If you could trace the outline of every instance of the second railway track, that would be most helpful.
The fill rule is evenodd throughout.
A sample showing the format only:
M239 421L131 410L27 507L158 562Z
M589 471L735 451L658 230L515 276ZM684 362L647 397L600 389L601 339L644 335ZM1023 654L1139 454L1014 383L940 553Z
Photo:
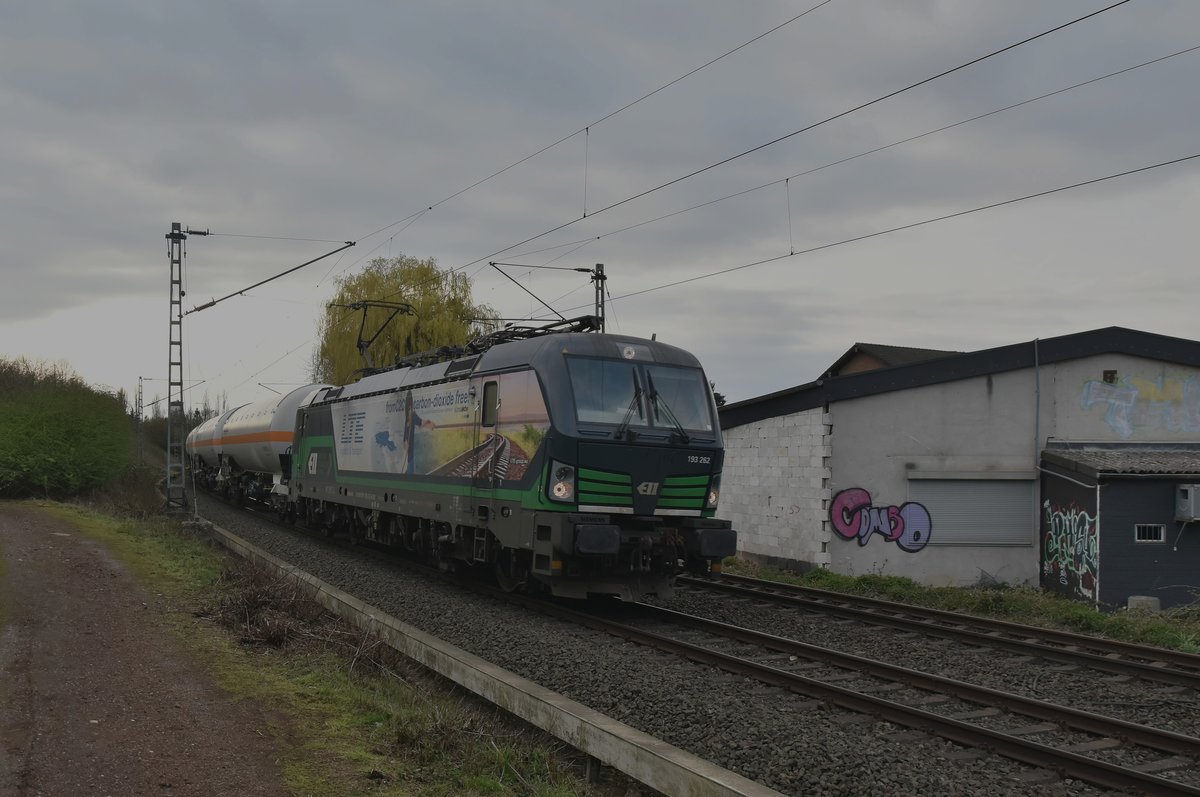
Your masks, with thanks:
M820 614L998 649L1070 665L1076 665L1118 675L1130 676L1200 690L1200 655L1145 646L1081 634L846 594L726 574L716 581L687 577L679 580L688 589L719 591L724 594L777 603Z

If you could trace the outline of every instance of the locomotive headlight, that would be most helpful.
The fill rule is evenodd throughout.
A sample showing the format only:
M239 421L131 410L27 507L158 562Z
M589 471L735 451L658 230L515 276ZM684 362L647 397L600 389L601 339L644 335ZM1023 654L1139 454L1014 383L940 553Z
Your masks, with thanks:
M716 509L718 504L720 491L720 476L715 476L712 480L705 504L705 509Z
M562 502L572 502L575 497L575 467L555 461L551 461L550 470L550 483L548 489L548 494L551 500Z

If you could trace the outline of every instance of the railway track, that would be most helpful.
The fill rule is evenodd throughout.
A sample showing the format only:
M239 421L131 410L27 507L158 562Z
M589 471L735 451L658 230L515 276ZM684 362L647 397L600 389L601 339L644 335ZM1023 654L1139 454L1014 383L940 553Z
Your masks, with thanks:
M1200 689L1200 656L1193 654L993 619L733 575L724 574L719 581L680 576L678 583L690 589L714 591L743 598L781 604L825 615L831 615L863 623L893 628L1011 652L1069 665L1082 666L1116 675L1135 677L1192 689Z
M504 669L383 612L359 597L320 579L226 529L214 526L209 532L224 546L276 574L282 582L289 580L311 591L313 599L335 614L435 672L588 755L587 777L599 777L599 767L602 762L665 794L710 795L714 797L786 797L782 793L669 744ZM273 518L271 514L222 502L226 507L254 523L297 538L296 529ZM348 541L332 540L317 534L304 534L303 539L319 550L349 552L356 547ZM391 555L389 564L403 564L438 581L447 581L447 573Z
M619 609L626 621L519 597L503 596L536 611L811 698L939 736L959 744L985 749L1012 759L1104 787L1158 795L1200 795L1200 775L1192 766L1200 761L1200 739L950 679L645 604ZM1186 781L1163 777L1163 772L1187 775Z
M522 607L628 641L620 660L659 656L669 669L667 655L768 685L758 687L742 682L732 688L747 709L757 702L776 706L787 700L791 711L811 712L819 706L808 699L839 707L832 713L815 711L821 722L860 727L854 716L881 719L907 730L875 730L863 743L871 746L873 737L902 739L904 746L918 748L946 742L921 741L941 738L982 752L960 751L963 756L997 755L1105 788L1145 794L1200 794L1200 774L1191 766L1200 759L1200 738L1138 724L835 651L641 605L626 606L615 619L516 596ZM568 630L565 634L542 631L542 644L557 647L565 638L585 638ZM511 598L485 589L489 606ZM784 724L775 739L802 732ZM666 653L634 653L635 646ZM1030 785L1042 776L1035 771L1028 773ZM730 676L702 676L704 682ZM998 762L986 766L999 770Z

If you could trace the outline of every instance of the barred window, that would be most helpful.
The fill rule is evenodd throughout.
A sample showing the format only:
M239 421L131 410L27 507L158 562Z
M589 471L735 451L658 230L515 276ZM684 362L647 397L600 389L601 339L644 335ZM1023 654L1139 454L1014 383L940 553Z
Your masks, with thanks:
M1165 541L1165 526L1160 524L1135 524L1135 541L1141 543L1156 543Z

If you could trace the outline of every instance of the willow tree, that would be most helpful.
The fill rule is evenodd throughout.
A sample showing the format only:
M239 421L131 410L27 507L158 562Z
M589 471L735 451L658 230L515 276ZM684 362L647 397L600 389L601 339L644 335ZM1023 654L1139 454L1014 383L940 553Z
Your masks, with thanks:
M375 366L391 364L396 357L446 346L460 345L495 327L497 315L491 307L472 302L470 279L464 275L441 269L433 258L421 259L402 255L394 258L375 258L361 273L339 279L335 295L327 305L320 323L320 340L313 354L311 374L314 381L343 385L354 380L357 371L367 365L358 348L359 339L374 339L366 353ZM411 314L393 314L396 304L411 305ZM388 306L374 306L372 302L383 303Z

